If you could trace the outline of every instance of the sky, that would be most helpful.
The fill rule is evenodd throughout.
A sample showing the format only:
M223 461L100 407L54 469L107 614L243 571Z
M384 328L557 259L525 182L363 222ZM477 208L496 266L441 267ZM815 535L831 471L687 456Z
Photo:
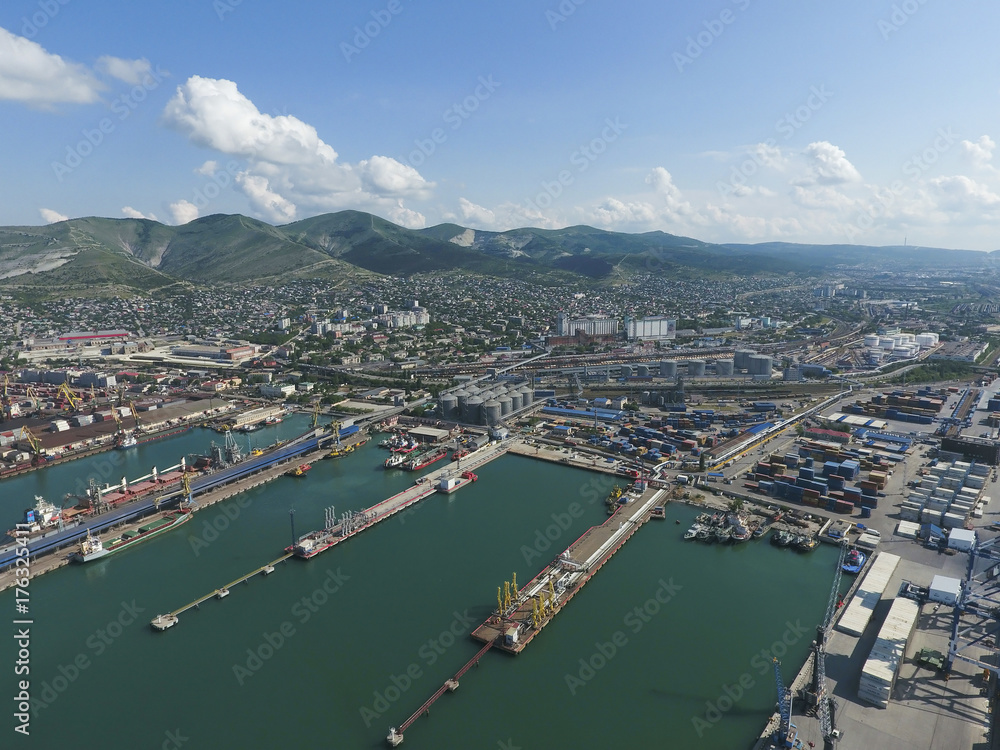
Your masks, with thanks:
M695 3L589 0L366 0L332 3L250 0L5 0L0 9L0 225L38 225L80 216L145 217L176 225L215 213L243 213L278 225L345 208L367 211L414 229L451 221L474 229L555 228L580 224L626 232L662 231L712 242L796 242L999 249L1000 105L1000 5L986 0L840 0L717 0Z

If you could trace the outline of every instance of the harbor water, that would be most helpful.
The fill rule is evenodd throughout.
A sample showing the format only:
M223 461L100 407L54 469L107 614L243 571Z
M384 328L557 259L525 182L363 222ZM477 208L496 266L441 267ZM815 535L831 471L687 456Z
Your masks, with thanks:
M59 569L30 583L30 693L36 705L25 746L39 748L78 745L96 732L106 750L171 747L198 748L245 747L375 748L480 648L468 633L495 609L497 588L516 573L520 587L590 526L602 522L613 478L511 455L475 470L480 480L449 496L437 494L309 561L294 558L182 616L176 628L157 634L147 624L156 614L171 611L278 557L291 538L290 510L298 536L323 524L323 509L333 504L339 513L367 507L411 485L416 475L380 467L386 454L372 442L344 458L316 461L306 478L283 477L199 512L185 526L103 560ZM724 548L680 540L698 510L671 505L665 522L648 522L519 656L491 652L405 733L407 748L687 747L748 748L776 704L771 656L780 657L787 682L805 659L815 627L825 608L837 554L827 547L805 555L759 542ZM0 512L12 524L37 493L55 502L109 457L107 453L5 481L0 486ZM175 464L182 453L205 453L215 433L199 430L125 452L112 480ZM260 445L301 432L308 420L299 417L250 435ZM8 643L0 655L9 696L15 694L14 646ZM16 620L13 590L0 594L0 608Z

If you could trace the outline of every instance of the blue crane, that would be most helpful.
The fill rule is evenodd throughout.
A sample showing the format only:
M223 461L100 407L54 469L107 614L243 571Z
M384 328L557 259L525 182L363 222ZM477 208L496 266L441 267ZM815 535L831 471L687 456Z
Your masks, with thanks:
M782 748L801 748L802 744L797 737L797 727L791 723L791 710L792 698L791 693L784 685L780 671L780 663L777 658L773 658L774 672L777 689L780 721L777 733L777 747Z

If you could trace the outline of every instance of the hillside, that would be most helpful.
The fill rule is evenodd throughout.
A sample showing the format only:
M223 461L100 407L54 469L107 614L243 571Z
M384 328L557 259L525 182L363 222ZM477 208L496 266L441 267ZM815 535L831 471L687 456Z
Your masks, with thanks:
M844 266L878 269L909 268L980 268L994 264L1000 254L928 248L778 243L720 245L658 231L636 234L606 231L583 225L554 230L527 228L498 232L475 230L453 223L413 231L368 213L342 210L277 227L242 215L210 215L176 227L145 219L78 218L41 227L0 227L0 287L30 289L37 293L115 293L142 292L180 282L200 284L275 282L283 279L316 277L342 280L379 274L404 275L452 270L554 283L584 278L600 284L640 273L666 274L680 278L799 273L814 274Z

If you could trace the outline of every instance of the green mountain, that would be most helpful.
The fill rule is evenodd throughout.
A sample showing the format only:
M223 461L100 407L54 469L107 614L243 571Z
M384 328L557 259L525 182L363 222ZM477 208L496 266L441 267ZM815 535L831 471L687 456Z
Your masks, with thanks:
M178 283L211 284L273 282L294 278L330 278L344 283L373 274L402 275L453 270L555 283L583 277L602 283L642 273L667 274L678 277L715 277L796 272L810 274L843 266L874 268L981 268L997 263L998 253L904 247L877 247L778 243L718 245L658 231L636 234L606 231L583 225L554 230L526 228L500 232L480 231L449 223L414 231L365 212L341 211L278 226L240 215L210 215L176 227L145 219L79 218L41 227L0 227L0 287L31 290L40 294L122 294L148 291Z

